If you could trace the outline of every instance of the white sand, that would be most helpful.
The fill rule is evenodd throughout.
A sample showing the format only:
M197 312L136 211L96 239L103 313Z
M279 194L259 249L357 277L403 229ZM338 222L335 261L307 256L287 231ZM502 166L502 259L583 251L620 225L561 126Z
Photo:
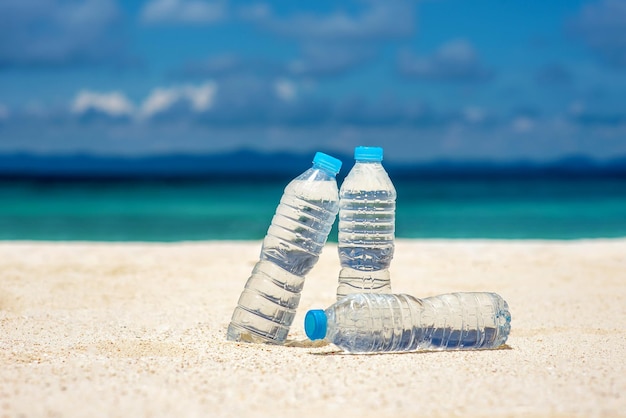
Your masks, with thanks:
M260 242L221 242L178 244L0 243L0 416L124 416L295 416L299 418L329 416L361 417L496 416L626 416L626 239L567 242L440 241L399 241L392 269L393 290L421 297L456 291L495 291L508 300L512 315L512 332L506 348L488 351L360 355L340 354L334 346L313 347L306 342L302 324L307 309L324 308L334 302L338 264L335 246L328 246L316 268L308 276L300 307L292 329L290 347L225 342L225 332L232 310L259 252Z

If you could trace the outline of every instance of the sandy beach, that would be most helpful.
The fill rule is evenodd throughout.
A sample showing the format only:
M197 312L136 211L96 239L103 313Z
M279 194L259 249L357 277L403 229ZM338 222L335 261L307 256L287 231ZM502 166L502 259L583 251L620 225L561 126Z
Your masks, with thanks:
M306 340L302 321L308 308L325 308L334 302L338 269L336 245L328 245L315 269L309 274L287 347L225 342L225 333L233 308L258 255L261 242L217 242L158 244L0 242L0 417L27 416L95 417L100 416L261 416L426 417L433 416L510 417L626 416L626 239L569 241L398 241L391 272L394 291L421 297L456 291L494 291L508 300L512 315L512 332L505 347L488 351L358 355L343 354L333 345L314 345Z

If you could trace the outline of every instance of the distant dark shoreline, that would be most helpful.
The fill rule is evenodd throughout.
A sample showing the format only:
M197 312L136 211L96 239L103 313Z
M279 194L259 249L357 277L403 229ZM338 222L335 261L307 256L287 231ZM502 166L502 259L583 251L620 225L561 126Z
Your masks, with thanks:
M70 175L54 174L50 175L32 174L0 174L0 183L15 182L54 183L115 183L136 182L199 183L203 182L226 183L275 182L286 182L294 177L288 174L267 175L256 173L238 173L230 175L217 174L197 175L170 175L162 174L140 175L112 175L108 174ZM626 172L563 172L557 171L513 172L501 172L492 171L480 173L474 172L467 173L461 172L439 173L422 172L406 173L399 173L389 172L394 181L448 181L452 180L479 181L489 180L494 181L516 180L539 181L550 179L572 181L597 179L601 180L612 179L621 180L626 179Z
M13 154L0 154L0 181L28 180L37 181L126 181L130 180L147 181L155 180L172 181L249 181L253 179L260 181L285 180L298 174L311 164L312 155L282 153L268 154L244 150L224 154L188 155L184 154L128 157L79 154L69 155L45 155L21 153ZM510 161L472 160L439 160L409 164L400 164L385 160L385 167L394 179L476 179L499 178L513 179L550 178L626 178L626 156L601 161L582 156L571 156L543 163L527 160ZM329 152L345 162L339 177L345 176L352 164L352 157Z

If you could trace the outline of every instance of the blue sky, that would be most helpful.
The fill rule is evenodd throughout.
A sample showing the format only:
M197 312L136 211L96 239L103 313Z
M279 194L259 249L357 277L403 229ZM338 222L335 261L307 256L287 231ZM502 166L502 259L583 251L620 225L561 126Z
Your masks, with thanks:
M0 152L77 153L140 155L160 153L213 153L245 148L263 151L311 152L318 149L348 153L355 145L381 145L387 157L400 161L484 158L502 160L525 158L544 160L579 154L603 159L626 153L626 0L556 0L546 1L510 0L326 1L147 0L143 1L99 0L3 0L0 4Z

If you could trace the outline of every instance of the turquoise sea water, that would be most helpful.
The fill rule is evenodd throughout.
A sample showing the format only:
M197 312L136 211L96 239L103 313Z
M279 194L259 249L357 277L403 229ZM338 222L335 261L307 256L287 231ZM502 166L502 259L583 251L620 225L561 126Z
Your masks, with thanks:
M166 241L199 240L257 240L263 238L287 180L260 180L250 181L191 180L187 181L89 181L57 182L28 180L0 181L0 240ZM492 238L515 239L570 239L626 236L626 180L618 178L599 178L461 179L394 180L398 192L396 234L399 238ZM336 242L336 228L329 239Z

